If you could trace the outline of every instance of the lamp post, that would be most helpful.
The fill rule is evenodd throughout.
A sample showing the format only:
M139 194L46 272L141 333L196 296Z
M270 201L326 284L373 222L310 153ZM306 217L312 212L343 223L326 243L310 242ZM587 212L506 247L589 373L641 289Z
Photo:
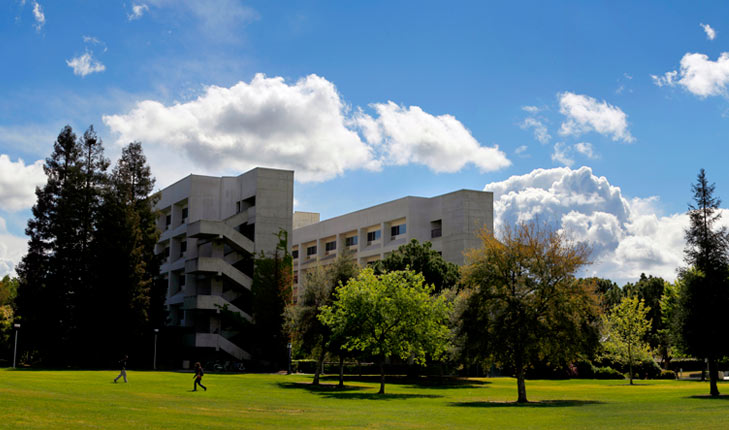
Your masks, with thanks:
M159 329L155 328L154 331L154 345L153 364L153 370L156 370L157 350L157 340Z
M290 342L287 344L288 360L288 373L286 374L291 374L292 372L292 345Z
M18 341L18 333L21 326L18 322L14 324L15 332L15 341L14 345L13 364L13 368L16 368L17 347Z

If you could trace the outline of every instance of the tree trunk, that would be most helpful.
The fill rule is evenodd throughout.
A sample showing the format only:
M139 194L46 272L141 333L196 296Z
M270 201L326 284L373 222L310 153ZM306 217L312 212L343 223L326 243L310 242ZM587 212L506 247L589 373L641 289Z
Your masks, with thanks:
M629 369L629 381L630 385L633 385L633 361L631 348L631 344L629 342L628 344L628 349Z
M716 360L715 358L709 358L709 368L710 390L710 395L713 397L718 397L720 394L717 386L718 374L718 370Z
M340 354L339 371L339 381L338 388L343 390L344 386L344 382L343 378L344 370L344 356Z
M319 356L317 360L317 364L315 370L314 378L312 384L318 386L320 382L320 377L321 371L323 367L323 363L325 356L325 351L322 351Z
M516 372L518 392L518 398L517 403L528 403L526 392L525 381L525 371L521 366Z
M378 393L379 394L385 394L385 370L384 372L385 357L383 354L380 358L380 374L381 372L380 389Z

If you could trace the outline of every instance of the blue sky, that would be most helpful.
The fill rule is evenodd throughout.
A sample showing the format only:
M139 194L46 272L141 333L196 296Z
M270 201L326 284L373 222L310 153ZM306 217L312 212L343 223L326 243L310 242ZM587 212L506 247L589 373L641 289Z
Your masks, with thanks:
M689 187L703 166L722 197L729 188L725 143L729 132L729 58L720 57L729 50L729 6L720 2L502 2L278 2L223 0L203 2L183 0L87 1L7 0L0 5L0 95L0 274L11 273L25 249L24 230L41 166L62 126L69 123L79 133L92 123L104 140L108 156L114 160L124 143L140 139L161 187L189 173L231 175L256 165L296 169L295 209L320 212L326 218L406 195L430 196L462 188L494 190L498 225L537 217L557 224L576 239L592 243L595 263L585 272L627 282L645 272L673 279L680 264Z

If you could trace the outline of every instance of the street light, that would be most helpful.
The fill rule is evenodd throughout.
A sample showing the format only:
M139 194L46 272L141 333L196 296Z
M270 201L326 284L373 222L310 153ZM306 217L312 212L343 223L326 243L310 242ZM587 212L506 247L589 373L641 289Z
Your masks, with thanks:
M13 368L16 368L17 345L18 343L18 333L21 326L18 322L14 324L15 332L15 341L13 359Z
M159 330L160 329L155 328L154 331L154 346L153 365L153 370L156 370L157 350L157 338Z
M290 342L287 344L288 360L288 370L287 374L291 374L292 372L292 345Z

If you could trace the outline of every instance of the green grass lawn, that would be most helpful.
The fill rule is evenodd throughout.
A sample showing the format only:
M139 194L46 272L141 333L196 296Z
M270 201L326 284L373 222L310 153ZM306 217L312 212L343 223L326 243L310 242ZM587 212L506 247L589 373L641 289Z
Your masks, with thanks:
M117 372L105 371L56 371L0 370L0 429L206 429L210 428L277 429L367 428L372 429L428 429L451 428L506 429L729 429L729 397L711 399L703 397L708 391L708 383L684 381L638 381L639 385L629 386L623 381L574 380L568 381L527 381L527 393L533 404L515 405L516 385L514 379L507 378L463 380L458 384L445 385L390 382L386 388L388 395L377 395L378 383L374 380L350 380L345 391L336 391L330 385L316 391L308 384L312 378L302 375L206 375L203 382L209 387L207 392L192 392L192 374L168 372L129 372L129 383L111 383ZM336 384L335 379L324 379L325 384ZM720 389L729 392L729 385L721 384Z

